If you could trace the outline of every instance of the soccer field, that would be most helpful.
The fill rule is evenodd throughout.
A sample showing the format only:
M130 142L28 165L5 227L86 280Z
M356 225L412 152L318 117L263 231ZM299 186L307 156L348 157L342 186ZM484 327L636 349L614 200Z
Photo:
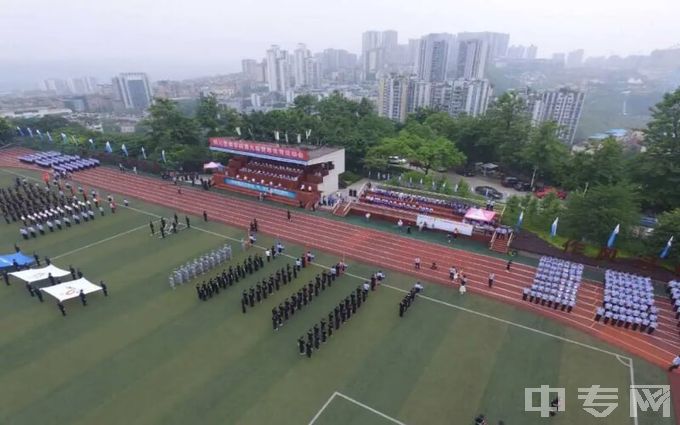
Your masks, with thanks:
M30 296L18 279L0 289L0 424L17 425L68 424L314 424L318 425L363 424L470 424L478 413L486 414L490 424L572 424L673 424L673 418L662 418L659 413L642 413L637 423L629 415L629 388L632 376L636 384L668 384L665 371L553 321L495 301L425 282L425 292L400 320L397 303L414 283L412 278L387 270L386 284L370 294L366 304L309 359L299 356L296 340L376 269L351 261L347 273L275 333L271 327L271 309L338 258L317 251L317 264L304 269L298 278L243 315L239 303L241 292L293 259L284 257L204 303L198 299L193 283L171 290L167 277L174 268L228 242L232 244L235 263L260 250L256 247L244 252L238 242L246 231L192 217L192 227L163 239L150 235L148 221L172 217L173 211L130 198L131 207L88 223L26 241L19 240L18 224L0 224L0 253L10 253L16 241L26 254L48 255L58 267L78 266L91 282L106 281L110 295L93 294L84 308L77 299L66 301L67 317L62 317L52 299L46 297L43 305ZM548 420L524 411L524 388L543 385L566 388L566 411ZM598 419L583 410L577 389L594 385L619 389L619 406L609 417ZM0 169L0 187L11 186L14 175ZM287 255L298 256L306 248L284 242ZM259 234L258 245L271 246L274 239Z

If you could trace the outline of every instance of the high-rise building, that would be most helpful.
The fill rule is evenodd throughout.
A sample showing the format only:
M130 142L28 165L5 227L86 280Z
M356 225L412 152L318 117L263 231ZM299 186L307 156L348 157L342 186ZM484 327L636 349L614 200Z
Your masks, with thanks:
M532 45L529 46L526 51L526 58L532 60L536 59L537 57L537 46L536 46L532 44Z
M491 63L494 59L507 56L507 52L510 38L509 34L493 32L464 32L458 34L458 41L473 40L483 40L488 44L487 56L488 54L487 60Z
M421 38L418 44L417 55L415 65L415 73L419 79L430 82L444 81L446 76L451 38L451 34L430 34Z
M378 77L378 73L383 70L385 63L385 49L379 47L363 52L362 57L363 64L362 68L363 74L363 79L367 81L375 81Z
M68 85L66 81L61 79L47 79L42 82L42 89L45 91L53 92L57 94L69 94L69 89Z
M304 62L305 69L304 73L305 77L305 86L309 88L319 88L321 84L321 66L320 62L317 58L307 57Z
M525 58L526 53L526 49L525 46L521 45L513 45L508 48L507 53L507 58L516 59L521 59Z
M112 83L114 90L114 97L117 101L122 102L125 109L144 110L150 106L152 102L152 98L150 86L147 74L143 73L123 73L118 76L113 78Z
M489 80L483 79L472 80L458 79L453 82L448 110L449 114L453 116L464 114L475 117L485 114L492 94L492 87Z
M569 52L566 61L566 66L570 68L577 68L583 66L584 53L584 49L580 49Z
M415 64L416 62L417 57L419 48L420 40L421 39L409 39L408 42L408 60L410 64Z
M242 59L242 72L245 78L251 81L261 83L266 82L266 70L265 61L259 62L253 59Z
M551 61L558 65L563 66L565 65L565 62L566 58L564 53L554 53L552 56Z
M367 31L362 34L362 56L366 52L373 49L379 48L381 45L381 33L378 31Z
M458 78L470 80L477 79L484 79L488 55L488 45L486 41L482 39L465 39L458 42L458 51L456 68L457 70L456 74Z
M408 111L408 100L409 90L412 80L406 76L394 75L389 75L380 79L378 87L378 98L377 107L379 116L388 118L395 121L401 122L405 122Z
M267 62L267 81L269 92L276 92L281 94L285 94L290 86L290 59L287 50L282 50L276 45L272 45L270 49L267 52L266 60Z
M525 100L527 114L531 119L534 126L538 125L544 122L553 121L559 125L558 136L564 143L572 145L580 121L585 95L582 91L566 87L563 87L555 90L541 91L535 91L528 88L517 92L517 94Z
M294 60L293 66L294 70L293 74L296 87L300 87L308 85L307 78L307 60L311 58L311 52L307 48L305 44L298 44L298 45L294 52Z
M386 30L382 31L380 41L380 47L385 50L385 61L390 64L398 61L399 54L398 45L398 35L397 31L393 30Z

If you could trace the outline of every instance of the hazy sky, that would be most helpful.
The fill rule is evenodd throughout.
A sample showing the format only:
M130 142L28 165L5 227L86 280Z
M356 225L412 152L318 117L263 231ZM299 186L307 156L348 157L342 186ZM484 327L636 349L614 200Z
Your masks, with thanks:
M510 32L512 44L537 44L540 57L556 52L584 48L587 56L616 54L647 53L656 48L665 48L680 43L680 27L676 24L680 13L680 0L570 0L566 1L540 0L257 0L0 0L0 88L54 76L93 75L102 78L121 71L148 71L153 79L186 77L239 71L241 57L250 57L260 59L269 45L275 43L291 49L299 42L305 42L313 52L329 47L343 48L356 52L360 50L361 32L370 29L396 29L401 43L429 32L491 31Z

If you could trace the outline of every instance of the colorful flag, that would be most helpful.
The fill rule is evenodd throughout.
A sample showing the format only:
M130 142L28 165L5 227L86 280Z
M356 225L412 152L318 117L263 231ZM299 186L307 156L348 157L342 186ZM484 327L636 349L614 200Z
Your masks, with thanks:
M24 136L24 132L22 130L19 126L16 127L17 131L17 134L22 137Z
M42 133L41 134L40 130L36 129L36 132L42 142L43 138Z
M660 256L661 259L664 259L668 257L672 244L674 238L675 237L671 236L668 241L661 253Z
M555 237L557 233L557 229L558 225L559 217L556 217L551 226L551 231L550 233L551 237Z
M53 140L49 132L46 132L47 137L49 142L53 142Z
M34 137L33 134L32 129L31 131L30 127L27 127L27 130L30 137L32 138Z
M68 143L68 138L66 134L65 133L61 133L62 140L64 143Z
M613 248L614 244L615 244L616 238L620 231L620 224L617 224L617 225L613 230L608 240L607 245L608 248Z
M108 153L112 153L113 149L112 148L110 141L107 141L105 147L105 151Z
M127 149L124 143L123 145L122 143L121 148L122 152L124 153L127 158L129 156L128 153Z

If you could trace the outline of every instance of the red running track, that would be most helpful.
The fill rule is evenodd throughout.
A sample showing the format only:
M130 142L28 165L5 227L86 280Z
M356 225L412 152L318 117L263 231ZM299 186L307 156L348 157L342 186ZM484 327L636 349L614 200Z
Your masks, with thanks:
M447 286L453 286L448 277L448 268L454 264L468 276L468 290L528 310L578 329L664 368L680 350L680 341L669 299L657 297L656 302L660 310L658 330L652 335L600 323L593 320L596 307L601 305L603 294L602 284L587 281L582 284L574 310L570 314L521 300L523 290L532 280L536 268L514 263L510 271L506 271L504 260L383 232L308 214L293 214L293 221L287 221L285 211L259 202L227 197L198 189L184 187L181 195L177 194L176 188L157 179L125 173L109 168L102 167L74 174L75 180L81 184L136 198L198 216L205 210L211 219L242 228L245 232L253 218L257 218L260 231L304 246L329 252ZM16 157L27 152L17 149L0 152L0 166L36 169L32 166L20 163ZM423 269L415 271L412 260L417 256L422 258ZM487 278L490 272L496 273L493 289L487 287ZM429 264L434 261L440 266L438 271L429 270Z

